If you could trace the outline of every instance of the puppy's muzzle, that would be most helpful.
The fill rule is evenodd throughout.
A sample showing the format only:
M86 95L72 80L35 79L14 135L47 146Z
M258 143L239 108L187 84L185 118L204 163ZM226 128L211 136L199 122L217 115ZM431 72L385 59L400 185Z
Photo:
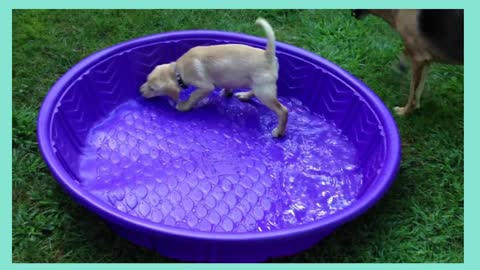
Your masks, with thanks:
M149 88L147 84L148 83L144 83L140 88L139 90L143 97L144 97L148 98L149 96Z

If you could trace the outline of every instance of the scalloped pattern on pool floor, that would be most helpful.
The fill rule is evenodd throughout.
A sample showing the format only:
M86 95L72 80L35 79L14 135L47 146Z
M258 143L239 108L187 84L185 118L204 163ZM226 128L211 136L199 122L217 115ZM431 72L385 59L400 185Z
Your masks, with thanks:
M177 112L165 99L143 100L132 100L120 105L90 131L80 164L79 178L86 189L119 210L160 224L194 230L220 232L245 232L274 230L298 225L314 221L343 209L354 201L362 184L362 175L353 145L332 125L321 116L311 112L296 99L279 98L290 110L287 136L282 139L271 138L271 131L277 122L276 115L254 99L247 103L213 94L194 110L187 112Z

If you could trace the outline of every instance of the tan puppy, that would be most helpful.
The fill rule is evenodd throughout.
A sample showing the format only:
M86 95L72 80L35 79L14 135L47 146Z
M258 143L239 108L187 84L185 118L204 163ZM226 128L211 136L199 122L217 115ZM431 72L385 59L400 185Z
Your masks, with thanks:
M188 111L200 100L208 95L217 87L224 88L224 94L231 95L232 89L241 88L248 88L252 90L246 92L236 93L235 96L242 100L247 100L255 96L264 104L278 115L278 126L271 132L274 137L284 136L288 117L288 109L277 100L277 93L278 63L275 54L275 36L270 24L260 17L255 23L263 27L267 37L267 46L265 50L238 44L234 44L193 47L175 62L157 66L148 76L147 81L141 86L140 91L144 97L149 98L157 96L168 96L177 102L181 89L191 84L197 88L190 96L187 101L178 103L176 107L179 111Z

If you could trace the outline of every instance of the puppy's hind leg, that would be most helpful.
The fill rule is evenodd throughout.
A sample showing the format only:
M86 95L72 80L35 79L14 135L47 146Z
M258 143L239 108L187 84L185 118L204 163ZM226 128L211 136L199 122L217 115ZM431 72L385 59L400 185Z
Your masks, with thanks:
M233 90L230 88L225 88L221 90L220 95L226 97L231 97L233 94Z
M269 85L258 86L253 88L251 92L253 91L254 95L265 105L270 109L276 113L278 118L278 122L277 127L273 129L272 134L273 137L280 137L285 135L286 127L288 119L288 109L278 101L276 91L276 84L267 84Z

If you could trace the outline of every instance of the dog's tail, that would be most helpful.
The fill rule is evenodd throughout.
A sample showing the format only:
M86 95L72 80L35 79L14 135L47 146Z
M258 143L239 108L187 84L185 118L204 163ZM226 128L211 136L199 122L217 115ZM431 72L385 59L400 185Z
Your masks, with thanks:
M264 19L263 18L259 18L256 20L256 24L262 26L266 34L267 40L267 46L265 51L268 57L270 58L274 58L275 56L275 34L272 28L268 22Z

